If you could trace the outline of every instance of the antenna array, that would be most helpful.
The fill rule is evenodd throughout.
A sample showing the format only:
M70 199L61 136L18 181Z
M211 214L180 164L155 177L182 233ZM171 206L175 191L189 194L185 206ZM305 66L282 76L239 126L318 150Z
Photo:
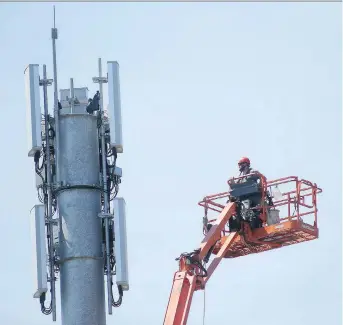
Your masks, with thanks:
M112 315L112 307L118 307L122 304L123 291L129 290L126 232L125 200L117 196L122 177L122 169L117 166L118 154L123 153L119 73L119 64L115 61L107 62L107 77L102 76L102 68L101 59L98 60L98 77L94 77L93 82L99 83L99 91L89 100L87 87L74 88L74 80L70 78L70 89L61 89L59 101L58 97L56 47L57 33L54 8L54 26L51 31L52 39L54 79L47 79L46 65L43 65L43 74L40 78L38 64L30 64L25 70L29 140L28 156L33 158L36 172L36 186L40 203L35 206L33 227L35 248L36 280L36 291L33 298L39 298L42 313L49 315L56 321L56 281L60 275L61 289L62 321L63 325L76 324L85 325L106 324L104 300L105 298L103 277L106 276L108 302L108 313ZM49 85L54 85L54 115L49 115L47 89ZM104 83L108 85L108 116L104 116L103 91ZM119 298L116 302L113 297L113 279L115 275ZM43 115L41 111L40 88L43 88ZM50 304L46 305L46 295L50 287Z

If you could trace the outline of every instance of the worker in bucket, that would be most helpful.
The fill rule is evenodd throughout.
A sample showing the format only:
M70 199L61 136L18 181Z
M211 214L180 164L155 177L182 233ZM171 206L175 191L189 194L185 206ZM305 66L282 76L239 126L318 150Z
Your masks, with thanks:
M259 212L253 208L261 204L261 193L256 193L242 196L237 198L237 197L230 196L229 201L234 202L238 200L242 202L243 206L240 205L238 206L237 217L231 217L229 221L229 227L231 231L237 231L240 227L240 218L250 223L252 229L258 228L262 226L262 222L259 217ZM252 169L250 159L246 157L242 157L238 162L239 176L237 176L242 178L234 179L235 178L230 179L229 182L230 187L233 188L235 184L241 184L247 182L259 182L261 177L257 170ZM245 175L249 175L250 176L243 177Z
M238 162L239 173L239 177L250 174L253 174L246 177L238 179L239 180L234 180L234 178L230 179L229 183L241 183L245 182L249 180L256 181L256 182L260 179L258 171L254 170L250 167L251 163L250 164L250 159L246 157L242 157Z
M250 159L246 157L242 157L238 162L238 165L240 173L239 176L250 175L248 176L237 180L236 183L242 183L248 181L252 181L259 182L261 177L260 173L256 170L255 170L250 167ZM267 190L266 195L267 202L269 206L273 206L273 204L271 196L269 192ZM260 203L259 199L257 203L256 201L256 205Z

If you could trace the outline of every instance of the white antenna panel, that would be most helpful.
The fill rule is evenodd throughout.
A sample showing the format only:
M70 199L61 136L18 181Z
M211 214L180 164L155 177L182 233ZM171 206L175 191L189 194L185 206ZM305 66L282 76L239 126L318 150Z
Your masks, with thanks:
M28 146L28 156L33 157L37 151L40 151L42 147L41 124L41 109L40 104L39 65L37 64L31 64L25 69L24 76L25 74L26 97L27 116Z
M115 147L117 149L117 153L123 153L122 125L121 108L120 88L119 73L119 66L118 62L114 61L107 62L108 76L108 90L109 102L107 112L109 120L110 132L110 143L111 147Z
M34 215L31 221L31 232L33 245L34 255L34 264L35 280L36 290L33 296L34 298L38 298L44 293L48 291L47 282L47 257L46 246L45 215L45 209L44 205L34 205Z
M60 101L62 109L60 112L62 114L68 114L72 113L81 114L85 114L86 112L86 108L88 104L88 89L87 87L83 87L81 88L73 88L74 90L74 106L72 112L71 109L71 93L70 88L66 89L60 89Z
M125 201L123 198L115 198L113 202L114 216L114 225L115 247L116 269L116 283L121 286L124 291L129 291L128 263L127 244L126 224Z

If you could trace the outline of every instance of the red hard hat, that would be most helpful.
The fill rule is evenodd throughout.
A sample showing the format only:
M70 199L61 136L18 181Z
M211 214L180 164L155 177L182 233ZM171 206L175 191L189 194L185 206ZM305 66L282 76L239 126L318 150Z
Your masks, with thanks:
M238 164L246 163L250 165L250 159L246 157L242 157L238 162Z

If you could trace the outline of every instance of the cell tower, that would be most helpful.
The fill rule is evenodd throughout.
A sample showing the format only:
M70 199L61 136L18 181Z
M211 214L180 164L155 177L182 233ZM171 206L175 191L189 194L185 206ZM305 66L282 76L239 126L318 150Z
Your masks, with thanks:
M74 88L74 81L70 78L70 89L61 89L59 100L58 95L56 51L57 30L54 17L54 26L51 31L53 54L53 65L54 79L48 79L45 64L40 78L38 64L31 64L25 69L29 149L28 156L34 159L36 183L40 204L34 206L33 223L37 288L33 298L39 299L42 312L47 315L52 314L53 321L56 321L56 281L60 276L61 307L62 325L106 325L104 274L107 282L108 313L112 315L112 307L118 307L122 304L123 291L129 290L126 233L125 200L117 196L122 176L122 169L117 166L117 155L123 153L119 75L119 66L117 62L111 61L107 62L107 76L103 76L101 58L98 62L99 75L92 80L99 85L100 90L89 100L87 87ZM47 87L54 84L54 113L49 115ZM108 85L108 101L107 117L104 113L103 92L103 83ZM112 288L115 277L119 298L115 301ZM41 108L40 87L43 91L43 114ZM50 303L46 302L48 290Z

